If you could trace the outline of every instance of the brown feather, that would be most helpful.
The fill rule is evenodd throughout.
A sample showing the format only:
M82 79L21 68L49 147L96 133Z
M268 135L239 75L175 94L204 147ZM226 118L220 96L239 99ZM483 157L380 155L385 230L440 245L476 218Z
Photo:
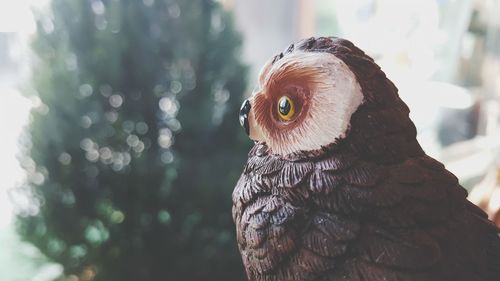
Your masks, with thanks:
M316 150L295 152L285 155L274 154L265 143L257 143L250 152L248 161L233 193L233 217L236 222L238 243L249 281L335 280L363 281L374 280L399 281L500 281L500 246L499 229L489 222L484 213L467 201L464 189L459 185L456 177L445 169L443 165L425 154L416 140L416 130L408 115L409 109L398 97L396 88L373 61L349 41L337 38L311 38L292 45L285 53L277 56L265 68L262 75L270 75L270 69L288 54L295 52L325 52L336 56L346 63L356 76L364 94L364 102L351 117L351 126L346 136ZM267 100L262 100L259 107L265 107ZM288 71L301 71L292 67Z

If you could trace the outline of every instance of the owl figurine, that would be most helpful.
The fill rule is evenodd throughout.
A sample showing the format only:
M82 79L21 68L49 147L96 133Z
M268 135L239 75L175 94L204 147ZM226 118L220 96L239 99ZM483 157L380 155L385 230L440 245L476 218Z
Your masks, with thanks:
M238 245L249 281L308 280L327 281L500 281L500 245L499 230L480 209L466 199L467 192L441 163L425 154L416 139L416 129L409 117L409 109L399 97L396 88L372 58L346 39L321 37L307 39L292 45L269 61L261 71L258 86L253 95L242 104L239 121L255 144L233 193L233 218L236 225Z

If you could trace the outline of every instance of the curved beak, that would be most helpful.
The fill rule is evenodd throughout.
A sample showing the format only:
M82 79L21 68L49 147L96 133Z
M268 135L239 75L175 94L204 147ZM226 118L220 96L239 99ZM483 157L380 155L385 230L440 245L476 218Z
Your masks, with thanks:
M240 125L244 128L247 135L250 135L249 116L249 114L251 109L251 105L249 100L247 98L242 104L242 105L240 109L239 117Z
M239 116L240 125L244 128L246 133L249 137L251 139L258 142L264 141L264 139L261 127L257 123L255 119L254 113L252 109L252 105L255 98L251 97L245 100L242 105L240 109Z

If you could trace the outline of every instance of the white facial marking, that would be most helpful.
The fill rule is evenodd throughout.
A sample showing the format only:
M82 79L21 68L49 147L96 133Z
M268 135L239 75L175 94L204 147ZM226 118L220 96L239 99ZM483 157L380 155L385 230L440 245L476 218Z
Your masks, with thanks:
M289 132L285 140L273 139L272 134L262 127L254 129L261 132L263 139L275 154L285 155L295 152L316 150L346 136L350 123L351 116L363 102L363 96L361 88L354 74L344 62L330 53L310 52L294 52L282 58L266 71L262 86L264 87L274 75L285 67L306 68L314 70L314 78L315 82L309 89L311 96L308 114L303 120L301 125Z

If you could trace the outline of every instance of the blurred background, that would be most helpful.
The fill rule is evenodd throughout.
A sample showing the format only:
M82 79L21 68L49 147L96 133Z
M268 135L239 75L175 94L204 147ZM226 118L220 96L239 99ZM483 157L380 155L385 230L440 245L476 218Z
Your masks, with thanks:
M423 0L419 1L383 0L344 1L310 0L23 0L11 1L1 0L0 5L0 141L0 281L179 280L244 280L231 217L231 192L241 171L251 144L238 124L237 113L242 100L255 86L259 70L266 60L298 39L319 35L344 37L352 41L374 58L399 89L401 97L407 102L418 131L418 138L427 153L443 162L471 193L470 198L500 223L500 130L500 0Z

